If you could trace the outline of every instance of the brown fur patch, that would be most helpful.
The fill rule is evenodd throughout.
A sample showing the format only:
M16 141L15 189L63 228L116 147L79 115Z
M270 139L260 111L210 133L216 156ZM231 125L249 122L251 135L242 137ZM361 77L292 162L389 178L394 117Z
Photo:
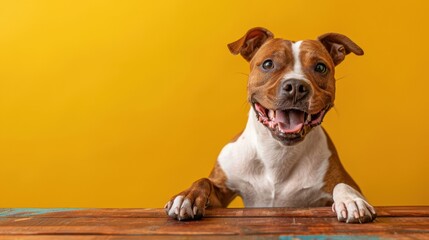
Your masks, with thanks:
M266 42L255 55L250 63L251 71L249 75L248 88L248 93L249 101L253 98L257 100L263 106L270 109L277 109L279 86L284 75L293 69L294 63L291 46L291 42L283 39L273 39ZM264 71L261 66L264 61L269 59L272 60L275 68L269 71Z
M325 185L323 189L326 193L332 194L335 186L340 183L344 183L348 185L358 191L361 192L360 188L352 178L347 172L341 163L337 152L335 147L332 141L326 131L324 129L328 142L328 147L332 154L329 160L329 166L326 174L324 179Z
M209 197L209 206L212 207L227 207L230 202L237 196L237 194L228 188L226 185L227 178L224 172L221 168L217 162L211 173L209 176L209 180L210 180L212 184L211 193Z
M316 113L320 111L328 105L334 103L335 89L335 67L329 54L323 46L319 41L311 40L306 40L301 43L300 50L300 60L302 64L302 70L305 76L312 84L313 95L310 100L309 109L309 113ZM319 73L314 71L315 68L318 63L322 63L327 66L328 70L326 74Z

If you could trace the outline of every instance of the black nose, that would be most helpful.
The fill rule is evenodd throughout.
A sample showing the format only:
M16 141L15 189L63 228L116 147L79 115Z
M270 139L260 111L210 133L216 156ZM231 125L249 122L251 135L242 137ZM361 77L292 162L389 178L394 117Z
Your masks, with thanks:
M282 93L288 100L292 100L295 102L305 100L309 97L311 88L309 84L302 80L294 79L287 79L289 80L285 80L282 84Z

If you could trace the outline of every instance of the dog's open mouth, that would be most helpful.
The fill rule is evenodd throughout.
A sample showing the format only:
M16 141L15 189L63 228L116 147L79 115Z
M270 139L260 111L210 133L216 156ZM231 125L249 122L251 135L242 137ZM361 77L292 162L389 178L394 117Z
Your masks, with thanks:
M260 103L254 102L254 108L256 112L259 123L260 122L282 138L289 139L297 139L302 138L306 131L311 128L321 124L326 113L329 110L330 106L325 107L324 109L319 112L315 114L310 114L304 111L297 109L273 110L263 107Z

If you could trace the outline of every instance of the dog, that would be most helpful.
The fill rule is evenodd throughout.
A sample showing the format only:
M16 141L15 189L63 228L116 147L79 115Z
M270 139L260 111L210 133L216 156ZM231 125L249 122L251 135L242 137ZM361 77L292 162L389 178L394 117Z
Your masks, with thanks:
M274 37L273 33L263 27L251 28L241 39L227 45L233 55L240 54L250 65L250 72L248 80L248 100L251 105L247 123L243 132L221 150L216 164L208 178L203 178L193 183L191 187L173 197L165 206L167 215L178 220L202 219L207 207L226 207L237 195L243 199L245 207L312 207L331 206L340 222L355 223L372 222L376 217L376 211L366 200L358 186L341 164L335 147L327 133L320 125L327 112L333 107L335 96L335 67L343 61L348 54L363 55L363 50L348 37L337 33L329 33L319 36L317 40L292 41Z

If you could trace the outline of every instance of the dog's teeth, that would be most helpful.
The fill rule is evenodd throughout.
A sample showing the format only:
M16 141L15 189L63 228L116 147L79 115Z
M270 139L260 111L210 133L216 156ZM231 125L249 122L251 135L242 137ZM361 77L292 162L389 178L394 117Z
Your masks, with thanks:
M275 119L275 111L271 110L269 110L268 115L271 120Z

